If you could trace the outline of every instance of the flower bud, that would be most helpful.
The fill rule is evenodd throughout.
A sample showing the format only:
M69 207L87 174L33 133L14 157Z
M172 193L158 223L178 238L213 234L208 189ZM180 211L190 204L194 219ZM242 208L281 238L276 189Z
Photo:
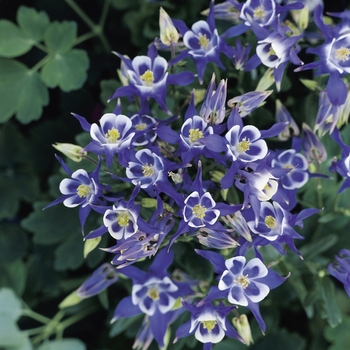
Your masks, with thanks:
M87 152L83 150L84 149L80 146L68 143L57 143L52 145L54 148L61 152L66 156L72 160L76 162L80 162L83 158L83 157L87 155Z
M169 46L172 44L170 43L175 43L179 40L179 35L171 19L165 10L161 7L160 8L160 15L159 20L160 32L160 36L161 42L165 45Z
M232 322L240 336L243 338L247 346L248 346L252 343L254 343L252 336L249 322L247 317L244 313L238 317L233 317Z
M325 148L316 135L306 123L302 123L302 147L304 151L306 157L309 163L311 163L315 160L319 163L321 163L327 159L327 154Z

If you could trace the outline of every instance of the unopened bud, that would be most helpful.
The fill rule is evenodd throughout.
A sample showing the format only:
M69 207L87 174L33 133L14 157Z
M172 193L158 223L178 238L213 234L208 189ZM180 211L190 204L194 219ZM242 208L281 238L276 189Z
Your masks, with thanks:
M179 38L179 35L171 19L165 10L161 7L160 8L159 24L160 28L160 39L163 44L169 46L173 43L177 43Z
M83 158L83 157L87 155L87 152L83 150L84 149L80 146L68 143L57 143L52 145L54 148L61 152L66 156L72 160L76 162L80 162Z
M232 322L240 336L243 338L247 346L254 342L252 337L250 325L247 317L244 313L238 317L233 317Z

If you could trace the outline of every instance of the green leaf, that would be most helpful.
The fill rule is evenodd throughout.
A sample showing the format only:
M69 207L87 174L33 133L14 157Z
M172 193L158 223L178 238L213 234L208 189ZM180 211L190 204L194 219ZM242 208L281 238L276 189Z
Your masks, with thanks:
M49 98L47 89L41 81L37 72L32 72L24 65L18 61L12 60L0 59L0 123L6 122L12 115L17 114L17 119L23 123L27 123L39 119L42 113L42 107L48 104Z
M17 12L17 22L22 30L23 34L35 42L40 42L43 38L46 30L50 23L48 15L44 11L38 12L34 8L30 8L25 6L20 6Z
M329 277L325 276L319 280L318 286L320 290L320 294L323 301L323 305L322 305L324 313L325 318L327 318L329 325L333 327L337 326L342 320L341 314L338 306L336 297L334 284L332 282Z
M58 22L54 21L56 22L51 23L45 32L44 41L48 48L55 53L65 53L71 49L74 45L77 34L77 26L76 22L68 21Z
M7 313L10 320L15 322L19 319L22 314L22 309L21 302L16 295L12 289L6 288L1 288L0 291L0 314Z
M64 338L66 339L48 341L44 343L37 348L37 350L86 350L86 347L84 343L78 339L70 338Z
M33 233L34 233L34 242L38 244L47 245L56 244L64 240L66 240L69 235L80 235L80 226L77 211L73 209L64 207L63 205L58 205L47 209L43 211L42 209L49 203L46 202L34 202L34 211L21 222L21 226L25 229Z
M55 251L55 260L54 264L55 270L60 271L71 269L73 270L76 269L82 265L84 260L83 255L83 248L82 237L79 230L70 232L71 236L67 239L63 241Z
M13 263L1 264L0 267L0 285L6 287L13 289L17 295L22 295L26 285L27 272L25 264L21 260L17 260Z
M133 324L134 323L140 319L141 315L135 315L137 316L133 316L126 319L119 319L112 324L109 335L110 337L114 337L121 333L125 330L132 326Z
M23 35L17 26L13 23L7 20L0 20L0 56L2 57L11 58L16 57L22 55L30 50L32 46L32 40L30 40Z
M349 331L350 327L350 317L348 317L344 319L342 323L335 327L330 327L330 326L326 328L324 333L325 337L328 341L332 343L332 345L327 349L330 350L342 350L347 349L350 343L350 335Z
M28 244L27 236L24 231L20 229L17 225L12 225L4 223L5 224L0 224L0 263L12 262L25 256Z
M61 90L66 92L80 88L87 78L87 70L89 66L89 61L87 53L82 50L75 49L65 53L57 53L49 59L49 60L42 69L41 74L41 78L48 87L53 88L59 86Z
M20 345L22 340L21 337L22 333L19 329L16 323L12 320L10 320L10 315L7 313L0 313L0 347L1 349L6 348L10 348L16 347Z

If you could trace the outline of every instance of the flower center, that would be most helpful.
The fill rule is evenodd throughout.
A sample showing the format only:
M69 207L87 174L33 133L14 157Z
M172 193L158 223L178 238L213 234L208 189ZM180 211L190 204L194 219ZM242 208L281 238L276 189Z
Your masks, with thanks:
M118 215L118 217L117 221L119 226L123 227L128 226L129 221L129 217L127 213L122 213Z
M335 57L336 59L344 62L348 60L349 60L350 53L350 49L346 47L342 47L338 49L337 49L335 53Z
M105 136L107 138L107 142L110 143L116 143L116 141L120 138L120 134L118 130L114 128L110 129L109 129Z
M238 278L234 280L234 282L240 285L245 289L247 288L250 282L249 281L247 277L248 277L248 274L245 276L242 275L237 277Z
M149 165L147 162L146 165L142 166L142 172L145 177L150 177L154 174L154 170L152 165Z
M192 212L197 218L202 219L206 216L205 215L206 207L202 206L198 204L196 205L192 208Z
M267 52L268 57L269 56L277 56L276 52L275 51L272 46L271 44L268 54Z
M147 125L144 123L140 123L136 125L135 128L136 130L141 131L146 129Z
M90 193L91 192L89 187L88 185L84 185L82 184L78 186L77 191L78 196L82 198L83 197L87 197Z
M208 330L209 333L213 330L217 322L214 320L209 320L205 321L201 321L201 324L202 322L204 328Z
M189 135L190 141L191 143L195 143L199 139L203 137L203 135L202 130L201 132L198 128L196 129L190 129L189 131Z
M267 216L266 216L264 221L266 226L270 229L272 229L276 228L277 224L276 220L273 216L269 215Z
M255 8L253 13L253 17L255 18L262 19L265 17L265 12L263 6L259 6Z
M144 74L140 76L141 80L144 81L145 85L150 86L153 84L154 78L153 72L151 70L147 70Z
M159 299L159 295L158 291L154 288L152 288L148 290L147 295L153 300L157 300Z
M240 153L245 152L250 149L250 141L245 138L242 138L244 139L240 142L239 142L237 146L238 150Z
M200 32L198 36L199 37L199 41L198 42L202 49L207 49L209 46L209 40L206 35L207 34L202 35Z

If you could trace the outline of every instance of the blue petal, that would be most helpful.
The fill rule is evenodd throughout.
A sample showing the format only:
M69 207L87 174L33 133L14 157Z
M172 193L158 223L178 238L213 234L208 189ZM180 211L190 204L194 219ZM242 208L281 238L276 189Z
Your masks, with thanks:
M326 88L327 95L331 103L335 106L339 106L345 103L347 96L347 89L346 85L339 75L338 72L332 72L330 75Z
M116 308L111 322L113 322L120 318L127 318L141 313L141 312L140 308L132 303L131 296L130 296L121 300Z

